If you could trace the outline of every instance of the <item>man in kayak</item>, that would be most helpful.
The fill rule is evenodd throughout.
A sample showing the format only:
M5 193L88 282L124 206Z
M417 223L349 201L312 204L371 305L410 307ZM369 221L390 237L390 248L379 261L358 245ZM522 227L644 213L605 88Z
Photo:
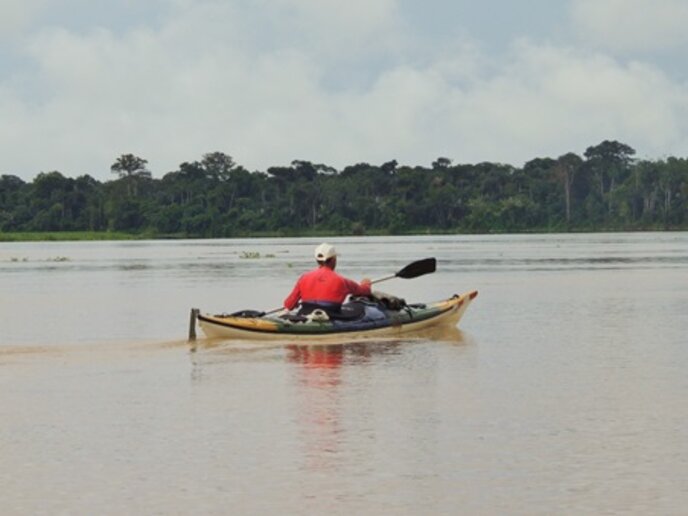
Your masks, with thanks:
M337 261L337 255L334 246L324 243L316 248L314 254L318 264L317 268L302 275L297 282L292 291L284 301L284 308L291 310L301 301L301 314L306 314L318 308L330 313L340 313L341 306L348 295L367 296L371 295L371 283L369 279L362 280L360 284L352 280L343 277L335 272Z

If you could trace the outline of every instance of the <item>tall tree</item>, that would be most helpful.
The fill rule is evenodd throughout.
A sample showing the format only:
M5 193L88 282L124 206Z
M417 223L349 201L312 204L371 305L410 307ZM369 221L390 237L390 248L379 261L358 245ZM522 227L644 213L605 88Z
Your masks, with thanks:
M148 161L132 154L122 154L111 166L111 172L118 174L120 178L126 181L128 197L136 197L138 192L138 184L141 179L151 179L151 173L146 167Z
M632 161L632 157L635 153L634 149L627 145L616 141L610 141L606 140L597 145L588 147L583 155L586 157L594 175L597 178L602 198L607 200L607 211L610 216L613 211L613 203L614 191L618 183L624 180L630 173L629 167Z
M564 188L565 204L565 211L566 223L570 225L571 219L571 190L575 179L576 173L581 167L583 160L576 153L568 153L559 157L556 162L553 169L556 177L562 184Z
M434 161L433 161L431 165L433 169L445 169L451 166L452 160L448 158L444 157L439 157Z
M231 156L221 152L212 152L204 155L201 164L202 167L206 172L209 178L219 180L224 180L228 179L231 171L237 165Z
M27 213L29 212L24 201L25 193L29 188L27 184L21 179L14 175L2 175L0 178L0 230L10 230L17 229L20 224L25 221L21 218L20 207ZM30 214L23 219L30 218Z

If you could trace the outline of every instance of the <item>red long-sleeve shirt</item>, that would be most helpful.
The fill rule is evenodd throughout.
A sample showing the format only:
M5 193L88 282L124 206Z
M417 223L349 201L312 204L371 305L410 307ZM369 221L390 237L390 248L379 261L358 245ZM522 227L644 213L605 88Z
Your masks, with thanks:
M319 302L342 303L348 295L370 295L371 291L370 285L361 285L354 281L341 276L325 265L304 274L300 277L291 293L284 301L284 307L290 310L294 308L300 300L307 302Z

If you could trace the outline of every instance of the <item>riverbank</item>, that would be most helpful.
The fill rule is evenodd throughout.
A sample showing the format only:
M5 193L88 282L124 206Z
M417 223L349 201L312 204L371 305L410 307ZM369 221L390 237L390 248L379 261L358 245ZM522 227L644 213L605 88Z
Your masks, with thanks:
M317 238L359 236L404 236L427 235L457 235L464 234L469 235L492 234L527 234L628 233L688 231L688 227L667 227L650 226L648 227L618 228L613 227L593 228L535 228L519 231L503 231L493 230L480 232L476 231L446 230L426 228L418 228L404 232L396 232L392 233L379 229L362 232L342 232L322 230L287 231L266 231L232 235L225 237L212 237L182 234L127 233L125 232L71 231L35 232L0 232L0 242L64 241L112 241L135 240L171 240L194 239L233 238Z
M121 232L72 231L56 231L52 232L0 232L0 242L19 242L42 241L94 241L117 240L129 240L146 239L151 238L151 235L139 235Z

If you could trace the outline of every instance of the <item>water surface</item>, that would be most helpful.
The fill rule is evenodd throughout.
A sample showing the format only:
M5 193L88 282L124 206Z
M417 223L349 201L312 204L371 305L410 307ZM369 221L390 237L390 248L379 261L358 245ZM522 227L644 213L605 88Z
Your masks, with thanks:
M688 493L683 480L688 473L688 341L688 234L684 233L632 234L347 238L333 239L341 253L339 271L354 278L387 276L415 259L436 256L438 272L418 279L391 281L379 287L412 301L430 301L472 289L481 291L457 331L437 340L346 343L334 346L268 345L199 341L196 353L185 342L190 307L216 312L279 307L299 273L311 266L312 239L276 239L152 242L0 243L0 263L0 496L3 514L211 514L280 512L294 514L684 514Z

